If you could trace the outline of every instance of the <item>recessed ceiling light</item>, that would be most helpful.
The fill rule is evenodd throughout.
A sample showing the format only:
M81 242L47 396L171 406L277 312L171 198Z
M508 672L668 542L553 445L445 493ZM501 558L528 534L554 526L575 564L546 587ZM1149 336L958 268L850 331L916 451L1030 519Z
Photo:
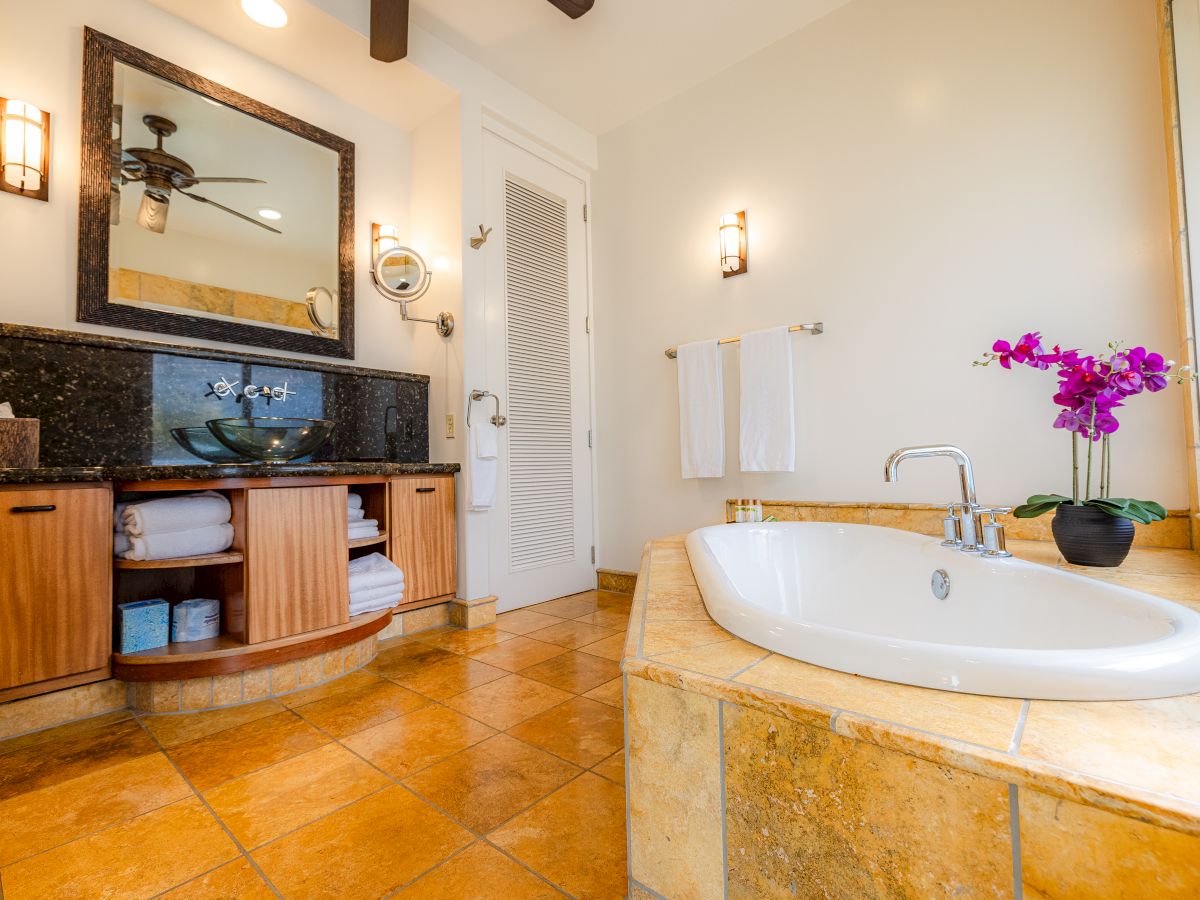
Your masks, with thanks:
M272 28L280 28L286 25L288 21L287 11L275 0L242 0L241 6L246 15L258 24Z
M276 210L269 208L261 208L256 211L261 218L269 220L278 220L282 218L282 213Z

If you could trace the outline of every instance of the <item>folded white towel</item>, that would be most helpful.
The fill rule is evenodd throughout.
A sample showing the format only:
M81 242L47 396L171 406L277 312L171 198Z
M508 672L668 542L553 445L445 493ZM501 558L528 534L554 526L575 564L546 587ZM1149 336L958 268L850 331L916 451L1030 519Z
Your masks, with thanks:
M348 570L351 576L358 574L374 572L400 572L399 567L384 555L377 551L349 561Z
M677 376L679 407L681 470L683 479L724 477L725 468L725 434L722 367L718 341L710 340L680 345L677 351Z
M350 539L358 539L366 537L376 537L380 534L377 520L368 519L361 522L349 522L348 535Z
M470 495L469 506L471 510L489 510L495 506L497 490L498 448L498 427L491 422L485 421L470 425L471 452L468 454Z
M373 593L369 596L351 596L349 607L350 614L354 615L395 606L403 600L404 593L403 588L385 588L380 591Z
M363 502L361 495L354 493L348 493L348 508L353 509L361 509Z
M131 535L158 534L185 531L210 526L224 524L230 522L231 510L229 502L223 495L210 491L200 493L153 500L129 505L121 514L121 522L125 531Z
M352 523L363 520L365 517L365 511L360 508L348 508L347 513L348 521Z
M123 554L124 559L139 560L169 559L222 552L231 546L233 539L233 527L228 524L218 524L190 530L148 534L138 536L130 535L131 548Z
M122 556L131 549L130 537L122 531L114 532L114 556Z
M352 605L357 605L369 602L373 602L381 598L390 597L398 593L402 593L405 587L402 582L398 584L382 585L378 587L351 590L349 596Z
M398 568L393 571L384 571L352 574L349 579L349 589L351 597L364 591L372 591L382 588L391 589L404 587L404 575Z
M740 446L741 469L745 472L793 472L795 468L795 423L792 357L792 343L786 326L741 335L739 352L741 397Z

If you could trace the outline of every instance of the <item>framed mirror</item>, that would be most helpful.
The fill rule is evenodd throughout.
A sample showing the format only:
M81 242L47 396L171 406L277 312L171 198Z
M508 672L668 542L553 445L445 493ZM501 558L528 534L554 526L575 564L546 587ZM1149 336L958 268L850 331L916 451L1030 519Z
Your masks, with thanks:
M353 358L353 255L354 144L90 28L85 30L77 317L78 321L344 358Z

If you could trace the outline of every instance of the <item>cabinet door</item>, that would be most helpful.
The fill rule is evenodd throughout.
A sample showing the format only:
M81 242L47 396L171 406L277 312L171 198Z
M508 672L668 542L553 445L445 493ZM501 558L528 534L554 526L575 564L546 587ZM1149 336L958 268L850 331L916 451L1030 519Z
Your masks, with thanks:
M334 486L251 489L247 491L245 553L246 578L245 603L247 643L256 643L346 623L349 619L347 494L345 485Z
M405 603L454 594L456 587L456 536L453 476L413 477L394 478L391 482L392 513L389 524L392 561L403 570L405 578Z
M106 487L0 490L0 689L107 668L111 654L112 512L112 492Z

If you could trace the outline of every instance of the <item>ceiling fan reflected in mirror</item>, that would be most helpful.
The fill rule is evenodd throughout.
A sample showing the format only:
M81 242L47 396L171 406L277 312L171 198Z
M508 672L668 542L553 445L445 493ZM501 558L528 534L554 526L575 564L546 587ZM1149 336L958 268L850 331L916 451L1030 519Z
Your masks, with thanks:
M370 11L370 54L372 58L385 62L393 62L405 58L408 52L409 10L410 0L371 0ZM578 19L593 7L595 0L547 0L554 6L572 19Z
M157 137L156 148L122 148L116 166L120 184L140 183L145 186L136 222L142 227L159 234L165 232L171 196L175 192L201 203L208 205L273 233L282 234L279 230L204 196L188 191L197 185L208 183L231 183L266 184L263 180L254 178L197 176L192 166L184 160L165 151L162 142L177 131L177 125L165 117L145 114L141 119L151 133ZM112 224L117 224L116 211L118 207L114 205Z

